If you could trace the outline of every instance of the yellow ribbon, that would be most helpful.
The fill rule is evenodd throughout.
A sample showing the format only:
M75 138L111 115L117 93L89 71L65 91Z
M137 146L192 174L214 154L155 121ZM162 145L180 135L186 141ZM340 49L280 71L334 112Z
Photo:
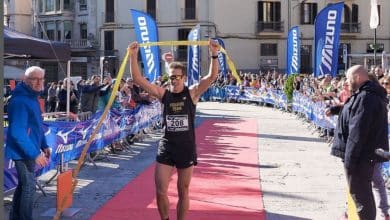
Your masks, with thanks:
M176 46L180 45L185 46L191 46L195 45L206 46L209 44L209 41L161 41L157 42L152 42L142 43L138 45L141 47L160 46ZM237 83L241 84L241 81L239 76L238 75L234 64L228 55L225 49L221 47L220 46L220 51L226 56L226 60L229 67L232 73L233 77L235 77L237 81Z
M122 62L118 73L116 79L114 86L112 90L110 98L107 105L106 105L103 113L99 120L97 125L93 132L92 133L83 149L77 165L75 169L73 171L72 176L74 180L72 186L71 191L69 194L65 195L61 202L60 207L56 212L55 216L52 219L59 220L64 209L64 208L67 198L73 194L75 189L77 185L77 183L76 179L78 174L85 159L86 154L91 144L94 140L96 135L100 129L113 103L116 97L117 92L122 78L126 67L126 62L128 59L128 52L126 52L126 54Z

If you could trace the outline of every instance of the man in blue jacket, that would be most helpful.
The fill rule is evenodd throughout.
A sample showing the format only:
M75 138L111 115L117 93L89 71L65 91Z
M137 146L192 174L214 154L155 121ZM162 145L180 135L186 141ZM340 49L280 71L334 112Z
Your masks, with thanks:
M362 65L355 65L348 69L347 74L347 79L352 91L352 94L343 107L339 116L332 148L331 154L335 156L339 157L343 160L349 191L355 203L360 220L374 220L376 216L376 211L375 202L373 196L371 184L375 163L386 161L375 154L376 149L381 148L388 151L389 147L388 138L388 132L387 101L386 91L377 83L369 80L368 76L368 72Z
M50 149L47 144L42 125L42 119L40 107L38 100L38 96L43 89L44 81L44 70L36 66L32 66L26 70L23 82L18 84L12 94L8 107L8 113L9 123L5 154L7 158L12 159L15 163L18 179L18 184L13 197L12 209L10 215L10 220L23 220L32 219L33 203L33 199L35 191L35 165L42 167L47 165L50 157Z

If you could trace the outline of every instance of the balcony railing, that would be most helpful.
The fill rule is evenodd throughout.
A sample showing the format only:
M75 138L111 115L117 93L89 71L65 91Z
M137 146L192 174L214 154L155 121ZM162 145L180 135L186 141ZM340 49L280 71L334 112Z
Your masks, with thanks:
M361 26L360 22L349 22L347 23L342 23L341 26L341 32L344 33L360 33L361 31L361 27L359 26Z
M90 41L86 39L74 40L69 39L65 39L64 42L65 43L71 44L70 45L72 49L79 49L92 48L93 46Z
M262 32L283 32L284 30L284 22L282 21L275 21L269 22L259 21L256 23L256 27L257 33Z

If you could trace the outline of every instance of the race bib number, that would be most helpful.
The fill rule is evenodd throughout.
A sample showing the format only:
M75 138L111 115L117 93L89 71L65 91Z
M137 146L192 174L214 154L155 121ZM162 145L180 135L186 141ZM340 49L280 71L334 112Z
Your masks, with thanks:
M167 128L166 126L167 131L173 132L182 131L188 131L189 128L188 123L188 115L168 115L166 116Z

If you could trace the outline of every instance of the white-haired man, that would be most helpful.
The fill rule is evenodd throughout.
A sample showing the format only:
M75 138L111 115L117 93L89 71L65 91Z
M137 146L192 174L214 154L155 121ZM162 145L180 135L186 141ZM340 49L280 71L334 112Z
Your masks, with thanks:
M36 164L42 167L47 165L50 157L50 151L45 138L42 123L43 122L41 114L40 106L38 101L38 97L44 86L44 77L45 71L38 66L32 66L26 70L23 82L18 84L12 94L8 107L8 111L9 125L8 129L5 154L7 158L12 159L15 163L18 179L18 184L13 197L12 209L10 215L10 220L25 220L32 219L33 203L35 188L35 174L34 170Z

